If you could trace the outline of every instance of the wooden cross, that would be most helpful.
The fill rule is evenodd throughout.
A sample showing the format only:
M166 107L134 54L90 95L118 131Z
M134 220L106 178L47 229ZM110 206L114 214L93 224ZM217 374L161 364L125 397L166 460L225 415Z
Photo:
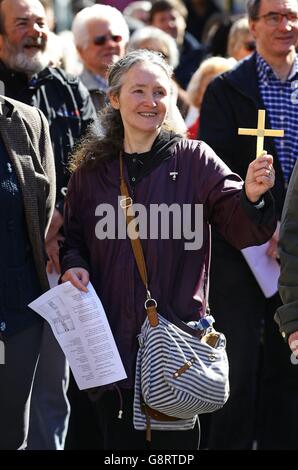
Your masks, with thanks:
M238 129L238 135L249 135L257 137L257 142L256 157L261 156L264 150L264 136L275 137L284 137L284 130L273 130L265 129L265 110L258 110L258 122L257 129L253 129L241 128Z

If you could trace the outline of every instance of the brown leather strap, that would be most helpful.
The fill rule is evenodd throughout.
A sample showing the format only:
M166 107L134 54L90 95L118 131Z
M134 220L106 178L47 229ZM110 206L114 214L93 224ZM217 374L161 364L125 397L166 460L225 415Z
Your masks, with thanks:
M181 420L180 418L172 417L155 410L149 406L145 403L142 397L141 398L141 410L148 418L148 416L158 421L177 421Z
M147 292L148 288L148 279L145 261L141 244L140 240L138 236L137 229L135 223L135 218L132 209L130 209L130 214L128 214L128 210L132 205L133 202L123 175L123 160L120 154L120 190L122 198L120 204L124 211L127 225L134 226L135 233L135 237L133 238L130 237L131 243L137 265L141 278L146 289Z
M146 441L150 443L151 443L151 436L152 438L151 431L151 419L149 415L150 414L146 414Z
M140 276L145 287L147 296L147 300L145 304L145 307L149 321L151 326L157 326L159 322L155 304L150 304L151 296L148 285L148 276L142 247L136 226L134 214L132 208L133 201L131 197L126 183L124 178L123 169L123 161L121 152L119 158L120 162L120 192L122 197L120 204L124 211L127 227L128 225L133 232L130 237L133 252ZM127 212L130 207L130 213Z

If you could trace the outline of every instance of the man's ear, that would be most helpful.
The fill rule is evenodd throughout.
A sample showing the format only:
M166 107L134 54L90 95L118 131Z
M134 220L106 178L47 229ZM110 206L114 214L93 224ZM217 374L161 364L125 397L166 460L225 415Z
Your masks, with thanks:
M116 95L112 93L109 93L108 96L111 104L113 108L119 110L120 107L119 102L119 97Z
M80 57L81 57L81 55L83 48L81 46L77 45L76 44L76 49Z
M249 20L249 27L250 31L254 38L256 38L256 21L252 20Z

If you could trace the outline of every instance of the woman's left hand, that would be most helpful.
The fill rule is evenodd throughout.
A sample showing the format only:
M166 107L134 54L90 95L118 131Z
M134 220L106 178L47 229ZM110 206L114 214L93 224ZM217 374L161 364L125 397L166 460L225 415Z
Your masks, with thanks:
M259 157L250 163L246 176L245 183L245 189L246 195L250 202L254 203L258 201L264 193L274 186L275 182L275 172L273 166L273 157L270 155L265 154L265 155Z

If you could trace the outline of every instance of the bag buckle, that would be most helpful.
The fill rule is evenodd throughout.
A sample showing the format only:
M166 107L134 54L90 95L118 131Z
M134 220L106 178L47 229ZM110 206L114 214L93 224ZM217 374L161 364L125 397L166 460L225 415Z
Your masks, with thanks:
M151 327L155 327L159 324L159 320L158 315L156 310L157 306L157 304L156 300L151 297L151 293L147 288L147 298L144 304L145 309L147 313L148 319L151 326Z
M148 309L146 308L152 307L157 308L157 303L155 299L151 297L151 294L149 290L147 288L147 298L144 304L145 309ZM151 305L150 303L151 301Z
M125 209L132 206L133 202L131 197L125 197L120 200L120 205L122 209Z

